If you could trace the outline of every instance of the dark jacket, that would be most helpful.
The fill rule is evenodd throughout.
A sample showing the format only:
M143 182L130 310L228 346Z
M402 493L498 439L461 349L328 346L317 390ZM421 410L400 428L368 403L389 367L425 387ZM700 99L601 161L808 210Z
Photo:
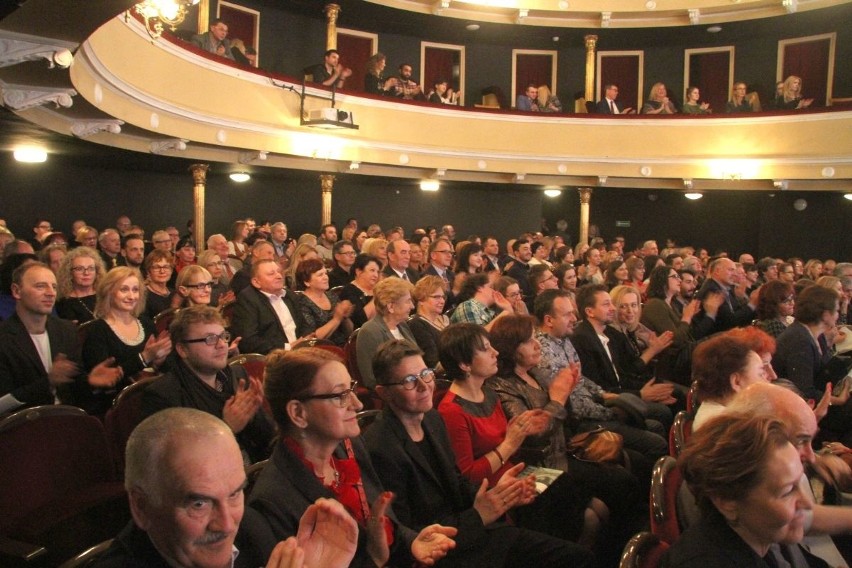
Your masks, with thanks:
M749 325L755 317L755 312L746 304L740 305L739 301L733 297L733 291L727 291L728 300L722 303L714 319L707 316L703 309L692 319L692 326L693 336L698 339L737 327ZM703 300L709 293L714 292L726 293L722 285L712 278L708 278L695 295L696 299Z
M242 337L240 348L243 353L259 353L264 355L277 348L282 348L289 342L277 314L266 296L254 286L250 286L238 294L234 307L231 325L231 333L236 337ZM291 291L287 291L283 299L296 325L296 331L297 337L290 339L295 340L305 335L305 323L295 297Z

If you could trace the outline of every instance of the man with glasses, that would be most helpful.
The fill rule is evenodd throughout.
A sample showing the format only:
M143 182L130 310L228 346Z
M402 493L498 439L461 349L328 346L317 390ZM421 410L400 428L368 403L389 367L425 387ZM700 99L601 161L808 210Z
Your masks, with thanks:
M508 510L531 499L529 482L517 478L523 464L506 472L491 490L485 481L477 488L458 472L446 429L440 416L432 407L436 373L425 365L420 349L405 341L391 340L380 346L372 361L377 393L385 403L382 413L364 435L372 462L386 490L395 493L394 511L401 524L416 530L437 523L458 528L456 547L440 562L440 566L580 566L591 555L578 545L533 531L507 525L500 520Z
M610 83L605 86L605 97L600 100L596 106L596 110L597 114L609 114L613 115L620 114L630 114L634 112L634 109L630 108L622 108L621 104L615 101L617 100L619 90L618 86Z
M452 291L455 278L455 273L450 269L455 255L452 243L446 238L440 237L430 244L429 251L430 264L423 273L423 276L429 275L441 277L448 284L447 299L445 307L445 312L449 311L455 306L456 302L455 297Z
M222 274L219 278L219 283L223 284L227 286L229 285L236 271L241 267L242 263L236 268L230 263L228 245L227 239L221 234L214 234L207 238L207 249L214 251L219 258L222 264Z
M44 240L53 230L50 221L43 219L38 219L33 227L34 237L32 243L33 247L36 251L41 248Z
M241 367L237 372L227 364L230 336L218 311L214 308L199 305L180 310L169 327L176 358L170 371L147 388L142 398L143 414L148 416L166 408L183 407L198 409L222 419L235 434L246 464L253 463L267 458L269 445L274 435L274 426L261 408L263 400L261 381L256 377L249 377Z
M335 243L332 249L332 253L334 266L329 272L329 287L332 288L340 286L344 286L349 283L354 279L354 275L351 270L357 254L351 241L347 240L340 240Z

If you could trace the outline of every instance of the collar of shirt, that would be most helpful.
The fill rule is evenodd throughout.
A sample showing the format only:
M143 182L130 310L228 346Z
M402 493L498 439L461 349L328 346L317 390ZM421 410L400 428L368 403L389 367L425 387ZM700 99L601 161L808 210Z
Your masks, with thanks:
M280 295L269 293L262 290L258 289L262 294L268 298L271 303L277 299L279 299L283 300L283 299L286 295L287 290L286 289L282 289L282 291Z

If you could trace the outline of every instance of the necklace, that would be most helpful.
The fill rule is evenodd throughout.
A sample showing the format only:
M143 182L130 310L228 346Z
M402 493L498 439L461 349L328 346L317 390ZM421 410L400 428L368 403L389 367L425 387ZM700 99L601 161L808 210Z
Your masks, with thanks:
M328 459L333 471L333 480L330 486L335 489L338 489L340 485L340 474L336 467L335 462L333 457ZM315 476L325 485L325 476L314 472Z
M76 298L75 298L79 303L86 311L90 315L94 318L94 314L93 312L87 305L82 298L78 297Z

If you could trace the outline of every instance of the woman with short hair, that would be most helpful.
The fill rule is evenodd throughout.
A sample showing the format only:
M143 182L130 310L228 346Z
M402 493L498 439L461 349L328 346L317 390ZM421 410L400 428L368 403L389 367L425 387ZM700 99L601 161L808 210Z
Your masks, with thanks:
M642 108L642 114L675 114L678 112L674 103L668 98L666 86L662 83L657 82L651 88L648 97Z
M210 305L212 296L213 280L209 271L202 266L196 265L190 265L183 269L178 276L176 286L177 297L180 297L180 305L175 307L183 308L198 305Z
M375 315L374 290L379 281L381 269L380 261L375 257L363 253L357 255L351 270L355 277L340 290L339 296L340 300L348 300L352 305L351 320L355 329L360 327Z
M74 321L79 325L94 319L97 286L106 273L105 267L99 253L94 249L84 246L80 246L68 252L59 268L57 275L57 295L56 310L59 317Z
M779 337L792 321L795 305L795 295L793 285L779 280L771 280L759 288L757 299L756 326L774 338Z
M423 352L424 361L431 368L437 367L439 360L438 346L440 334L449 324L449 319L443 312L446 302L446 294L447 284L441 277L428 275L423 277L415 284L412 295L416 302L416 313L408 321L408 325L418 345Z
M145 313L151 320L160 313L172 307L174 291L169 286L174 270L174 257L170 252L159 249L155 249L146 256L142 266L147 276L145 283L146 292Z
M340 301L337 295L329 291L329 279L327 270L321 260L316 258L311 258L300 263L295 274L297 287L302 293L297 295L298 304L305 322L306 329L305 333L311 334L320 339L326 339L340 347L344 346L352 329L352 322L348 319L352 311L352 304L347 300Z

